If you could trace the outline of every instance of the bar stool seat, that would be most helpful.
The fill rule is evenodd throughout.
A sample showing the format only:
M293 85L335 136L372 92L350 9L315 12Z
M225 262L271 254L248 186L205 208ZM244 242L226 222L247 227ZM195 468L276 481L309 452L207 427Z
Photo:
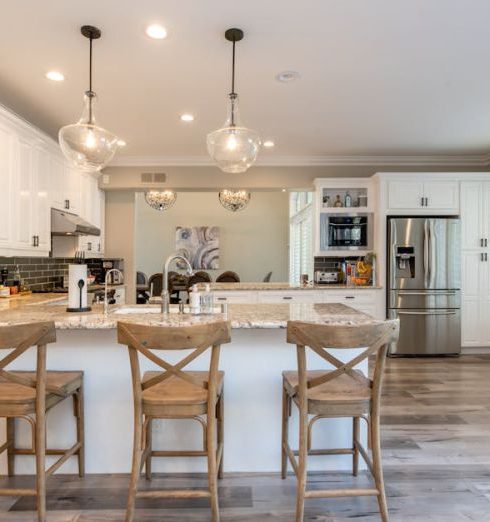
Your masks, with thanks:
M36 388L27 388L25 385L9 382L4 378L0 376L0 416L17 414L24 415L35 413ZM60 402L77 391L82 386L83 380L83 372L78 372L48 371L46 374L46 412ZM20 371L13 371L9 374L15 378L27 379L35 384L36 379L36 372ZM48 392L50 388L57 388L57 394ZM59 394L58 390L64 394Z
M165 380L143 391L142 395L143 413L146 415L181 415L185 410L185 415L202 415L207 413L208 391L205 389L192 383L177 377L171 376ZM210 381L209 372L203 371L188 371L182 373L195 380L204 384ZM143 384L147 383L152 379L160 377L164 372L151 371L145 373L142 380ZM223 370L217 373L217 395L220 396L223 390L224 374Z
M361 371L354 370L360 377L359 381L355 381L348 375L340 375L333 380L330 380L313 388L307 389L307 406L309 414L327 414L331 412L336 405L342 406L342 411L345 415L356 414L367 414L369 411L372 392L368 382L363 382L364 377ZM297 405L299 404L299 398L296 392L299 382L299 373L295 371L284 371L283 376L284 386ZM326 377L334 371L311 370L306 372L307 381L309 382Z

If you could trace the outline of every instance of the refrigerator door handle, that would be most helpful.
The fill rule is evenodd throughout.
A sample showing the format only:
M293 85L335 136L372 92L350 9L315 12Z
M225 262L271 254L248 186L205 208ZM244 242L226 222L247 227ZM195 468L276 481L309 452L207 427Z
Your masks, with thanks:
M428 241L429 241L428 234L428 220L424 220L424 228L423 251L423 256L424 278L424 285L427 289L428 286L429 270L429 265L428 252L429 248Z
M426 311L397 311L397 314L400 315L440 315L444 316L449 315L457 315L458 311L446 311L442 312L432 311L424 312Z
M447 295L452 296L456 295L456 291L447 291L433 290L432 292L430 291L425 291L417 292L413 291L405 292L398 292L399 297L400 296L445 296Z
M434 281L436 274L436 265L435 261L436 255L436 236L434 228L434 220L430 219L429 222L429 287L434 287L435 285Z

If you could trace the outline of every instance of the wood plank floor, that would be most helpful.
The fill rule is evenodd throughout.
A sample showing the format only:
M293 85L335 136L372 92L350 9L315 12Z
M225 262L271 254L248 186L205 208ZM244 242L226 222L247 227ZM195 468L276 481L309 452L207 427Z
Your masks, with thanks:
M391 521L410 522L431 522L490 521L490 356L465 356L460 358L426 359L389 359L387 366L383 403L383 456ZM48 481L49 522L120 521L124 519L124 507L128 481L127 476L89 476L82 481L76 477L57 475ZM295 481L292 476L283 482L277 475L237 475L227 475L221 483L220 495L222 522L294 521ZM318 522L354 520L371 521L379 520L375 498L315 500L306 502L305 520ZM144 522L210 521L207 503L201 500L150 500L140 499L135 520ZM36 521L31 498L0 498L0 521L19 522ZM344 473L309 475L309 487L325 488L368 485L369 477L365 474L355 479ZM150 487L198 487L206 484L203 476L157 476ZM11 481L0 477L0 484L21 485L32 484L32 477L17 477ZM142 479L141 488L150 486Z

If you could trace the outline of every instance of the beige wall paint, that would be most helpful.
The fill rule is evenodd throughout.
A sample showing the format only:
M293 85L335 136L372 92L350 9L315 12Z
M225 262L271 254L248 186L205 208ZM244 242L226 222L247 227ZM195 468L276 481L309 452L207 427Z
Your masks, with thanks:
M161 271L164 259L175 250L175 230L177 226L220 226L220 270L209 271L214 279L225 270L232 270L238 273L242 281L261 281L268 271L272 271L274 281L286 281L288 277L288 193L277 192L254 192L247 208L234 214L221 206L215 192L180 192L175 205L167 211L161 212L154 210L145 202L143 193L137 193L135 211L135 267L149 275Z
M135 274L136 270L134 265L135 259L134 253L135 237L134 207L135 195L133 191L117 191L106 193L105 216L105 257L116 257L124 259L124 265L126 289L126 299L128 303L135 303Z

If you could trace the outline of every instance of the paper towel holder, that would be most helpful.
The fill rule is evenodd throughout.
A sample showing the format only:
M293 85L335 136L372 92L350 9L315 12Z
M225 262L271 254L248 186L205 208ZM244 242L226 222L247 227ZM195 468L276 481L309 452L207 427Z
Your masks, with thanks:
M91 307L89 306L83 307L82 304L82 290L85 285L85 281L83 279L79 279L78 283L79 293L79 298L80 306L78 307L69 307L65 310L68 312L86 312L91 311Z

